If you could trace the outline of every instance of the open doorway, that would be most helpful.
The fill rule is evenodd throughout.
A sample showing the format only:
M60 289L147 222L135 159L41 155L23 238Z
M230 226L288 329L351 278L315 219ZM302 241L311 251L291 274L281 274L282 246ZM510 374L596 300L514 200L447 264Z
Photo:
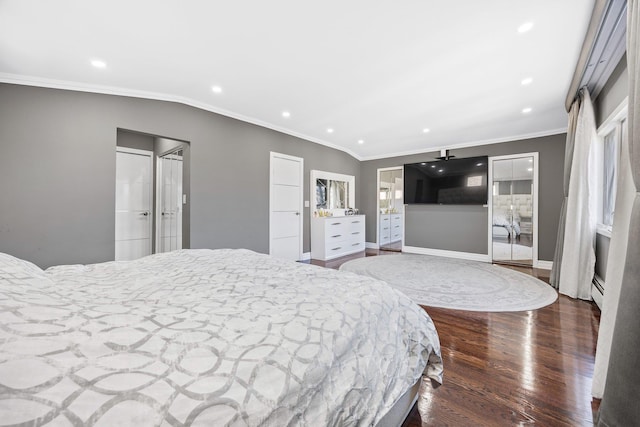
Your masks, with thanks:
M190 247L190 186L189 179L190 159L188 142L170 138L127 130L117 129L116 165L115 260L131 260L154 253L163 252Z

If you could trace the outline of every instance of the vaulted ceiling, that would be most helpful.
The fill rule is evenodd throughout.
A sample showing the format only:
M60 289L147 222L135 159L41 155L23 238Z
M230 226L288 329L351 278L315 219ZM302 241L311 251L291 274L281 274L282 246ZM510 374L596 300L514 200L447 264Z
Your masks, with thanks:
M215 1L135 0L0 0L0 81L126 95L182 102L348 151L360 160L558 133L566 129L567 116L563 106L594 4L593 0L484 0L437 1L433 0Z

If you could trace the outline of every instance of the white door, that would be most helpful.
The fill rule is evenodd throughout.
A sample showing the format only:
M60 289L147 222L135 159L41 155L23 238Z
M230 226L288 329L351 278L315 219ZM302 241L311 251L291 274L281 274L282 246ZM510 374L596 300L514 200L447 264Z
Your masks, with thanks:
M115 224L115 261L136 259L151 254L152 206L152 152L118 147L116 154L116 201Z
M158 207L158 215L157 220L159 225L158 230L156 248L156 253L173 251L182 248L182 216L183 194L182 188L183 172L183 153L182 148L158 157L157 171L158 193L157 205Z
M293 260L300 260L302 256L303 170L303 159L296 157L271 152L270 167L270 242L269 253L273 256Z

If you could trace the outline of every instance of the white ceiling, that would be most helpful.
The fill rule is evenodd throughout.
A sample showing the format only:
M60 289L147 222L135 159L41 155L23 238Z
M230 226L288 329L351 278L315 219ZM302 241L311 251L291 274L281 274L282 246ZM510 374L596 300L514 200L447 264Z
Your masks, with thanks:
M439 0L330 0L318 1L282 0L211 1L143 0L0 0L0 81L121 94L177 101L217 112L345 150L361 160L558 133L566 129L565 99L595 0ZM108 66L100 70L89 64L92 59L102 59ZM517 27L531 21L534 28L521 35ZM210 87L220 85L222 92L215 95ZM523 86L521 80L531 76L533 83ZM282 111L290 111L291 117L283 118ZM521 113L526 106L532 109L528 114Z

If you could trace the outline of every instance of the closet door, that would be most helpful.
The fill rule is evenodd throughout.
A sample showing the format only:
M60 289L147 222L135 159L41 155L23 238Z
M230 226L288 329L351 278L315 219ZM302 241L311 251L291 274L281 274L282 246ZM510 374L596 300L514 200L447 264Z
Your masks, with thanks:
M168 252L182 248L182 197L183 153L181 149L180 150L160 156L158 164L159 199L159 231L156 252Z
M534 211L535 184L534 175L535 160L534 156L524 156L504 159L492 159L492 251L493 261L514 264L532 266L534 261Z
M116 200L115 223L115 260L120 261L136 259L151 254L152 230L152 152L118 147L116 154Z

